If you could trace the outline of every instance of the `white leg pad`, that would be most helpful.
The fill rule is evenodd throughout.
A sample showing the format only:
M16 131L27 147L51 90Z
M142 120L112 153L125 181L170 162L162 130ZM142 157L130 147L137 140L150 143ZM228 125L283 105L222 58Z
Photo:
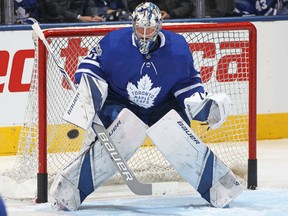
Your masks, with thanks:
M114 164L104 148L99 141L96 141L94 145L88 146L86 151L82 151L76 159L75 159L62 170L55 179L51 187L50 192L59 204L59 207L63 206L69 210L77 210L80 205L87 196L108 180L117 172ZM133 113L127 109L123 109L119 114L117 118L107 130L123 158L127 161L134 155L137 150L143 143L146 137L146 132L147 126L137 117Z
M55 178L50 190L57 203L56 203L61 210L77 210L81 203L80 200L79 191L77 187L68 180L62 175L58 174Z
M232 173L232 171L230 171L224 176L210 188L210 200L212 205L216 207L224 207L243 191L243 189Z
M154 144L180 175L198 191L205 200L215 207L224 207L244 190L228 167L198 138L194 132L184 121L175 110L172 110L145 132Z

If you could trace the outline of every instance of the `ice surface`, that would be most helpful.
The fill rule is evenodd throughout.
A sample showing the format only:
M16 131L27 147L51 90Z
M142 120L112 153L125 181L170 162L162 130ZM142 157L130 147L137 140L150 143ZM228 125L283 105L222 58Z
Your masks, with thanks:
M90 216L101 215L113 216L114 215L120 216L149 215L187 215L208 216L213 215L222 216L284 216L288 214L288 139L276 140L258 141L258 186L257 190L246 190L230 203L229 208L219 209L210 207L189 185L179 185L182 187L180 195L159 196L155 197L151 196L147 197L133 195L125 185L102 187L94 193L83 203L78 211L71 212L59 211L53 207L51 202L43 204L36 204L31 200L22 200L4 199L8 212L8 216L34 216L38 215L45 216L68 215ZM13 157L0 157L0 171L12 167Z

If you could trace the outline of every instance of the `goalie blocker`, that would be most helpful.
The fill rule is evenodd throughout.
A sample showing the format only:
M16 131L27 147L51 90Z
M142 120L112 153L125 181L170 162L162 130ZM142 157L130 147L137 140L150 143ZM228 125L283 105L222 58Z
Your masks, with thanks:
M184 121L175 110L172 110L155 124L147 130L147 135L180 175L198 191L202 197L214 207L224 207L243 191L243 188L238 181L230 169L197 137L193 131Z

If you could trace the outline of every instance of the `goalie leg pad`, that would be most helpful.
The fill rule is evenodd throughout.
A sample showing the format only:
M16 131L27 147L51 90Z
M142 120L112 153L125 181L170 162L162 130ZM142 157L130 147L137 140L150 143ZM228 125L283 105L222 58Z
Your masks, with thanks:
M231 171L230 171L225 175L217 182L210 188L209 192L210 200L212 205L218 207L224 207L239 194L243 191L243 189L238 182Z
M50 193L56 200L60 207L64 205L67 210L77 210L84 199L116 173L116 169L111 159L104 148L98 140L84 151L58 174L51 187ZM143 122L130 111L127 109L123 109L115 120L107 130L123 158L127 161L134 155L136 151L143 143L146 137L145 131L147 127Z
M56 204L60 210L76 210L77 208L80 204L81 203L79 193L80 195L80 192L78 188L70 181L60 174L58 174L55 178L50 190L52 195L55 199Z
M197 137L193 131L181 118L176 111L172 110L155 124L147 130L147 134L154 144L180 175L198 191L205 200L215 207L224 207L244 190L228 167L214 155L214 153ZM231 186L227 187L227 182L231 183Z

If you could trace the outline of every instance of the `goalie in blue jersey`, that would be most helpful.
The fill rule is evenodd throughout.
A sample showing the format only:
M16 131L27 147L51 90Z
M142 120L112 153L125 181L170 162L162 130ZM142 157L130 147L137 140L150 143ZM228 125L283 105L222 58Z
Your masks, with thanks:
M207 202L216 207L224 207L241 192L242 188L229 168L224 165L194 133L189 126L190 120L207 121L210 128L215 129L221 125L227 117L231 99L225 94L210 95L206 93L202 84L200 73L195 70L192 56L187 43L181 35L161 29L162 19L159 8L154 4L147 2L138 5L132 15L133 26L114 31L105 36L99 43L81 62L75 74L75 80L79 85L72 101L65 114L64 119L87 130L92 127L98 138L89 145L84 147L78 156L57 175L51 187L51 195L55 198L57 206L62 209L77 210L85 198L116 173L115 165L120 167L122 176L130 187L139 190L137 194L152 195L152 192L139 184L130 172L126 172L128 168L116 155L114 146L103 133L98 134L94 117L98 116L106 127L109 135L125 161L129 160L148 136L180 175L196 189ZM114 152L108 154L107 149ZM102 149L106 145L106 152Z
M209 115L210 106L214 110L219 107L227 108L226 104L221 103L229 101L226 97L216 101L215 106L211 106L214 103L207 103L208 107L203 108L203 105L212 98L207 97L202 84L200 73L195 70L192 56L188 45L183 36L172 32L161 29L162 23L162 19L160 11L158 7L151 3L142 3L137 7L132 15L133 27L125 28L112 32L105 36L80 64L75 76L75 80L78 84L83 73L84 73L97 79L108 85L108 96L99 114L100 118L106 127L110 125L124 106L129 109L148 125L152 125L156 122L170 110L174 108L187 123L192 119L204 121L208 121L211 127L216 128L225 120L227 111L221 110L216 118ZM216 105L220 102L222 106ZM207 112L198 112L203 110Z

